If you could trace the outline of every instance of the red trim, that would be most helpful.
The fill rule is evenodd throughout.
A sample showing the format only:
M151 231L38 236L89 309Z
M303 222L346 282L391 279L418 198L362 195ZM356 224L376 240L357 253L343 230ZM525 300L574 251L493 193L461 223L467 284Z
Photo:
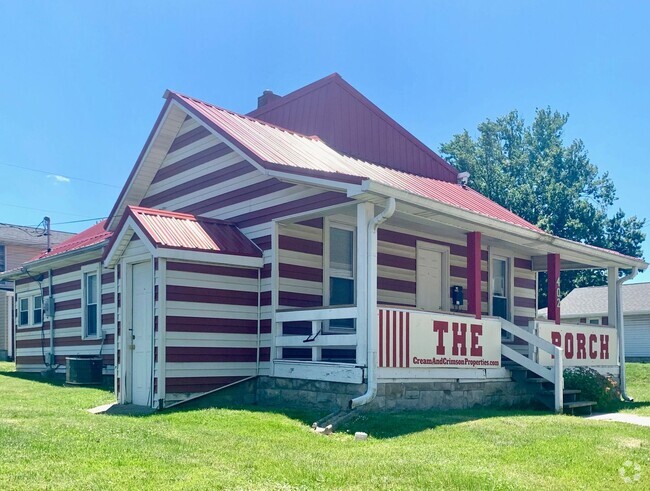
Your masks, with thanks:
M560 254L547 254L547 264L548 282L547 286L548 298L548 319L555 321L555 324L560 324Z
M399 337L400 341L399 360L399 366L404 368L404 313L400 310L400 321L399 332L400 330Z
M468 290L467 294L468 300L468 313L475 315L476 319L481 319L481 232L470 232L467 236L467 278Z
M407 368L410 367L410 314L408 311L406 314L406 363L405 365Z

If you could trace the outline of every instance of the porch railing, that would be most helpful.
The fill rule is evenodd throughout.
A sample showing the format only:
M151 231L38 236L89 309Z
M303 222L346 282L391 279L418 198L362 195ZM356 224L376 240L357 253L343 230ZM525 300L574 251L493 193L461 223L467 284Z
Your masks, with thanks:
M323 348L328 349L346 348L356 349L358 342L357 332L326 332L326 327L330 321L346 319L355 319L359 316L357 307L324 307L309 309L301 309L276 311L275 320L278 327L277 333L283 333L282 324L290 322L311 322L311 331L308 335L302 334L286 334L277 335L275 339L275 345L277 349L288 348L311 348L311 361L323 361Z
M506 357L541 377L554 384L555 411L561 414L563 407L563 391L564 387L563 374L563 350L549 342L505 320L501 320L501 324L502 329L525 341L536 350L542 350L550 354L553 358L554 364L551 368L541 365L535 361L535 357L529 358L519 353L506 345L502 344L502 354Z

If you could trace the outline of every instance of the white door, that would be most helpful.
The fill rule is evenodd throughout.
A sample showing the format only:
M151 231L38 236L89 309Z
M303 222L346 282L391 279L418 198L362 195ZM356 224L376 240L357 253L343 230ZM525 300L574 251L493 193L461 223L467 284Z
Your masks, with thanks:
M153 317L152 278L151 263L149 261L131 265L131 310L130 314L131 342L131 375L130 379L131 391L131 400L132 404L150 406L152 402L151 386L152 370L152 351Z
M428 247L418 245L417 251L416 264L417 271L416 278L416 304L418 308L431 311L438 311L443 310L443 253Z

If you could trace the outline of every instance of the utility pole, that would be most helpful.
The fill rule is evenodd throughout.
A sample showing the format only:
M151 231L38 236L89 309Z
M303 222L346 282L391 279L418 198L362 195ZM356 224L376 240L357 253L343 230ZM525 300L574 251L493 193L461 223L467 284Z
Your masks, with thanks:
M51 252L51 222L50 217L46 216L43 220L45 228L45 234L47 238L47 253Z

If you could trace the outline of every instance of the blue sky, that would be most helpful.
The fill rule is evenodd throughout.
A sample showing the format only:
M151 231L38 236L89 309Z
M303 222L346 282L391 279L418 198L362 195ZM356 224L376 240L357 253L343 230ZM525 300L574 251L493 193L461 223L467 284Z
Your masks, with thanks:
M433 149L465 128L473 132L479 122L517 109L530 122L535 108L548 106L570 114L566 138L582 138L598 169L609 172L618 189L618 205L629 215L650 218L650 202L647 198L650 97L649 29L650 2L459 1L393 2L370 1L236 2L193 1L119 2L16 2L0 1L0 222L36 225L47 213L57 229L79 231L93 223L64 223L107 215L134 163L163 104L162 95L167 87L239 112L253 110L258 95L267 87L282 95L335 71ZM650 282L650 273L644 273L638 280ZM650 259L650 245L646 245L645 257Z

